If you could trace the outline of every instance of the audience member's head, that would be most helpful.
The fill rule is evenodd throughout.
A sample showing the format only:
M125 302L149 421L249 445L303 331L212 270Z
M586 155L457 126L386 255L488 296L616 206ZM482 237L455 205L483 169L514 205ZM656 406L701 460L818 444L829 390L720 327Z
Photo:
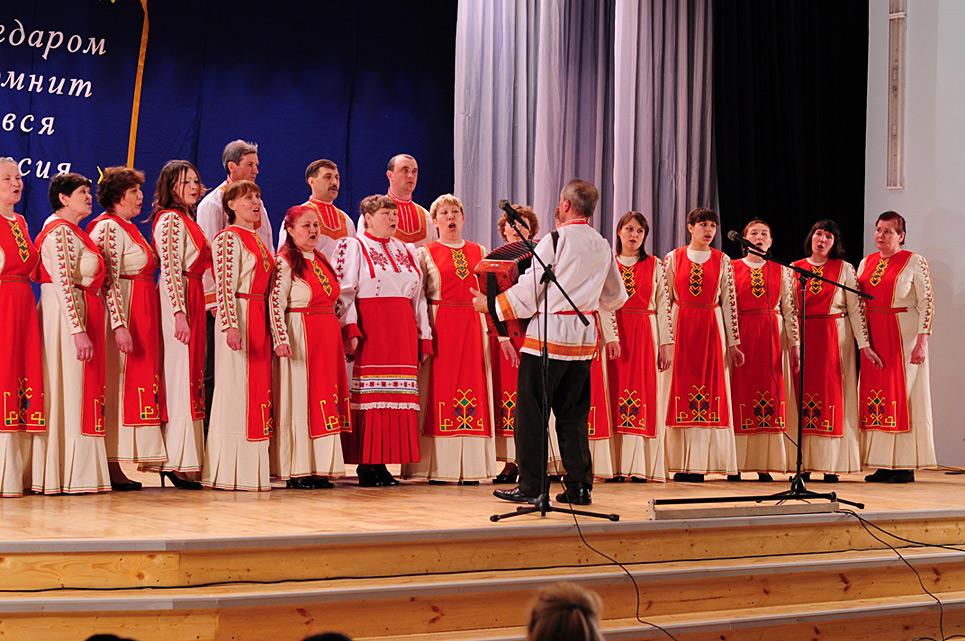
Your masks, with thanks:
M527 641L603 641L599 623L599 618L602 605L599 595L578 585L567 582L562 582L541 589L532 603L530 617L527 630Z
M352 641L351 638L343 634L335 632L329 632L310 636L301 641Z

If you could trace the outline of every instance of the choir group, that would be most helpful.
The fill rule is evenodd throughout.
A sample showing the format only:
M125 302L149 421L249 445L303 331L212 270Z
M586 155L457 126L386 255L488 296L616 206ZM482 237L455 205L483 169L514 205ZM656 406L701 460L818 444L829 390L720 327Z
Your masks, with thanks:
M339 168L329 160L314 161L305 171L311 198L285 213L276 252L259 187L257 145L235 140L224 149L225 181L206 195L197 170L186 160L169 161L160 172L151 209L151 243L133 223L142 208L144 174L126 167L109 167L95 186L102 213L81 228L92 209L91 181L73 172L50 180L51 215L32 242L23 217L13 211L24 187L16 161L0 157L0 322L8 333L0 348L3 421L0 425L0 495L138 490L118 464L128 460L183 489L268 490L273 476L298 489L328 488L355 463L361 487L398 485L385 464L402 464L402 476L442 483L516 482L514 430L540 427L516 425L517 370L523 339L489 336L473 304L476 265L488 254L483 246L463 239L464 204L450 193L435 199L428 211L411 200L419 176L416 159L403 153L388 163L389 193L363 199L357 224L333 204L339 190ZM892 211L877 218L874 252L855 269L844 260L843 237L833 220L819 220L808 234L799 267L874 296L870 301L815 279L806 283L806 316L799 316L800 286L791 271L752 254L735 261L711 246L720 224L715 211L697 207L687 217L690 245L673 250L662 261L644 250L650 224L640 212L628 212L617 222L616 260L628 299L616 313L594 312L598 341L591 368L591 405L587 421L595 479L701 482L706 474L722 474L734 482L749 472L764 482L794 467L798 421L803 421L803 469L830 482L864 467L877 469L866 481L913 482L915 469L936 465L926 355L934 308L927 262L904 248L905 220ZM757 219L746 226L743 237L766 253L773 242L769 225ZM528 238L538 234L538 220L530 207L513 206L530 226L518 230ZM497 228L507 243L521 239L504 215ZM41 284L36 306L30 280ZM803 390L796 374L804 361Z

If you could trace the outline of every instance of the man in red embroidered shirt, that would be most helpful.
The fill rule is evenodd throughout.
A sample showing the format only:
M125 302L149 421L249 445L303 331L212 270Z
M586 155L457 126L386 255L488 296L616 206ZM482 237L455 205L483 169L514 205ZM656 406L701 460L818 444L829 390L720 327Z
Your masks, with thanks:
M413 202L412 197L418 178L418 164L413 156L406 154L398 154L390 159L386 174L389 181L388 197L398 205L398 226L393 237L405 243L410 243L416 248L438 239L438 234L425 208ZM365 230L364 216L358 222L359 233Z
M339 193L340 177L336 163L327 159L318 159L309 164L305 173L306 182L311 187L311 197L301 205L314 209L318 217L320 234L316 248L330 261L338 239L345 237L352 237L356 235L355 225L346 213L333 204ZM283 221L279 233L278 251L280 251L288 235Z

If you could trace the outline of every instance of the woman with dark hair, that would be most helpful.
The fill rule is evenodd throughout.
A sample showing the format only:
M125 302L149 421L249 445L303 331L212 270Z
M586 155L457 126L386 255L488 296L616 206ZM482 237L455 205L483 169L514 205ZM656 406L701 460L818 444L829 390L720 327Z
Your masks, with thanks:
M800 355L797 309L794 300L794 281L790 270L745 250L743 259L733 262L740 334L756 339L744 343L745 365L731 372L732 403L739 472L727 478L732 481L741 481L741 471L756 472L760 481L772 481L772 473L785 473L788 468L785 440L786 418L785 370L798 371ZM766 254L773 243L770 225L755 218L745 226L742 237Z
M22 495L25 465L30 465L28 461L33 433L42 434L46 427L41 338L36 306L29 278L41 259L30 238L26 221L13 210L22 197L23 183L18 163L8 157L0 157L0 275L0 322L11 339L0 341L0 397L4 400L4 419L0 421L0 497L17 497Z
M869 360L863 351L859 388L860 420L862 432L862 463L879 469L865 479L870 482L906 483L914 481L914 469L936 466L932 419L927 342L932 330L934 311L933 290L927 263L921 255L902 249L906 232L905 219L895 212L889 211L878 216L874 237L878 251L866 257L858 267L858 282L861 290L874 296L874 300L866 301L870 339L880 355L884 367Z
M142 172L125 167L106 168L97 188L97 201L106 211L88 224L87 230L104 259L106 268L105 297L109 323L115 337L106 348L107 394L105 400L106 444L112 489L116 491L141 490L141 484L128 479L120 467L119 461L130 461L145 465L159 464L167 459L160 424L167 417L161 380L159 296L154 280L157 262L155 253L131 220L140 213L143 197L141 186L145 180Z
M159 288L163 347L163 387L166 397L168 420L162 423L167 459L160 467L162 488L166 479L180 489L201 490L201 484L196 481L203 459L205 312L203 273L211 268L211 251L203 231L194 220L195 207L204 189L197 171L189 161L172 159L163 167L158 178L152 214L154 248L160 260Z
M629 298L622 308L615 313L622 350L618 358L609 361L612 422L614 429L614 478L630 477L635 482L667 479L664 448L666 408L658 407L663 396L658 391L658 372L666 371L672 363L674 341L671 326L669 293L662 262L654 256L648 255L644 246L650 227L643 214L630 210L617 223L616 253L618 266Z
M492 355L493 403L495 421L494 442L497 460L505 462L503 469L492 481L497 484L507 484L516 482L518 475L518 469L515 462L515 426L517 399L517 379L519 359L519 351L523 345L524 335L515 338L490 336L490 350ZM539 229L539 221L533 209L525 205L513 204L513 208L526 222L529 228L520 226L521 237L509 223L507 214L503 213L497 223L499 234L505 243L519 242L525 238L534 240ZM525 258L517 264L518 274L524 273L530 264L532 258Z
M33 468L35 490L46 494L103 492L111 489L106 453L104 409L105 383L104 307L99 293L105 277L104 262L95 244L77 224L91 212L90 181L79 173L56 175L51 181L48 194L54 213L48 218L35 242L42 255L34 278L41 284L40 313L43 330L44 374L48 424L45 462L39 461L37 449L42 437L35 437Z
M604 641L600 626L600 615L602 608L602 601L598 594L573 583L561 582L542 588L538 593L532 604L527 629L526 641Z
M215 342L215 386L205 452L202 482L203 486L226 490L270 491L268 448L273 426L271 365L272 359L270 331L268 325L267 300L273 273L274 261L271 253L255 230L262 217L261 190L253 181L241 180L230 183L223 193L223 208L229 225L214 238L213 248L217 303Z
M334 254L336 271L341 288L338 308L346 354L355 359L350 390L350 404L352 411L352 432L342 434L343 452L347 463L358 464L358 484L363 487L392 486L400 484L387 470L385 463L411 463L419 460L419 451L417 415L419 410L418 367L432 352L431 332L419 265L407 244L393 238L398 224L398 206L387 196L375 195L364 198L359 207L364 221L364 233L354 238L343 238L338 243Z
M275 428L270 447L271 466L275 474L293 489L333 488L333 484L329 479L343 476L345 471L339 434L350 429L349 391L339 322L334 309L341 291L334 270L317 247L321 235L319 218L313 207L297 206L289 209L283 222L284 242L275 258L275 276L270 298L270 318L275 347Z
M710 246L720 225L717 213L701 206L688 213L687 226L691 238L690 245L671 251L664 260L671 299L675 342L672 368L667 372L668 392L666 449L669 471L674 473L674 481L702 482L706 473L737 474L737 466L733 414L730 407L730 369L743 364L745 355L741 352L733 271L729 257Z
M811 472L823 472L825 482L837 482L840 474L860 471L854 343L880 365L880 360L870 346L864 312L857 295L817 280L809 280L806 293L804 327L805 340L802 444L803 469L808 479ZM833 220L823 219L814 224L805 241L805 250L810 257L794 262L796 266L852 288L857 286L854 268L842 259L845 255L844 242L838 225ZM796 434L799 378L795 376L789 392L788 423ZM788 441L788 455L796 457L795 445ZM800 302L800 287L796 287L795 298Z

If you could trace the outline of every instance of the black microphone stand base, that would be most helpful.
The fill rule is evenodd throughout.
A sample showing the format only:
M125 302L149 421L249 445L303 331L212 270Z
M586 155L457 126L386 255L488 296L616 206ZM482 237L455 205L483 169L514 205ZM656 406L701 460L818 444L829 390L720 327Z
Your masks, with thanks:
M803 399L805 364L805 340L806 294L809 278L827 283L834 287L847 290L866 298L871 298L866 294L793 265L775 259L747 241L730 235L728 237L746 247L747 252L787 268L798 275L800 295L800 361L797 399L798 421L795 474L790 479L791 486L789 490L766 496L741 496L677 499L653 499L653 505L712 503L727 503L777 501L779 505L788 500L801 500L816 499L827 500L833 503L842 503L863 509L864 504L838 498L835 493L818 493L807 490L802 472L803 466L803 426L804 422Z
M687 498L653 499L653 505L673 505L711 503L735 503L750 502L761 503L765 501L777 501L777 506L789 500L827 500L832 503L846 504L864 510L864 504L843 499L833 492L827 493L820 493L807 490L803 476L799 473L790 478L791 486L789 490L768 495L754 496L738 496Z
M612 521L619 521L619 514L606 514L566 508L559 508L552 505L548 494L545 493L538 496L534 503L528 506L520 506L513 512L501 514L495 514L489 517L492 522L496 522L504 519L527 514L539 513L543 518L548 513L552 512L606 519Z

